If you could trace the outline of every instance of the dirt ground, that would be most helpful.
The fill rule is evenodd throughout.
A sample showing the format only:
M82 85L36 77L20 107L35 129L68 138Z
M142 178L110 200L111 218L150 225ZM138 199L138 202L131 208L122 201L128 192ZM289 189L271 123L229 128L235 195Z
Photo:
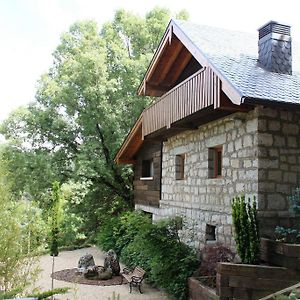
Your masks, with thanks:
M113 293L120 296L119 300L169 300L166 294L144 283L142 287L143 294L140 294L137 288L133 288L132 293L129 293L129 285L127 284L108 286L102 286L79 284L56 280L54 280L54 288L63 287L71 287L69 294L55 296L55 299L64 300L112 300ZM55 266L54 271L58 271L66 269L70 269L76 267L80 257L88 253L93 254L96 265L103 265L105 254L95 247L91 247L70 251L66 251L60 252L58 257L55 258ZM48 255L40 257L40 267L42 271L38 280L34 286L38 287L43 291L51 289L51 281L52 257ZM124 267L122 264L121 269Z

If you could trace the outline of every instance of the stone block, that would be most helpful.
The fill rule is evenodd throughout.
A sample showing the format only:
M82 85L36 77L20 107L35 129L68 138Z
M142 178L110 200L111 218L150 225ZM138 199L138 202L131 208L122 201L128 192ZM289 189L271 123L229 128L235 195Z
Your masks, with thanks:
M267 121L263 119L259 119L257 124L257 128L259 132L263 132L267 131Z
M297 163L297 159L296 156L290 155L292 156L288 156L288 163L292 164L296 164Z
M282 171L280 170L271 170L269 171L268 172L268 180L279 182L282 182Z
M280 131L281 127L281 125L279 121L271 120L269 120L268 123L268 130L271 131Z
M286 201L284 196L282 194L276 193L271 194L267 195L267 202L268 200L267 208L270 210L281 210L285 209L286 205Z
M242 143L242 139L241 138L237 138L239 139L236 139L234 143L235 147L236 152L237 151L242 149L243 147Z
M231 167L234 168L239 168L240 166L240 160L238 159L231 159Z
M237 183L236 186L236 192L239 193L244 192L245 188L245 187L244 183Z
M298 135L299 131L299 125L296 124L284 123L282 129L283 134L288 135Z
M269 154L269 156L274 157L278 157L279 156L279 152L278 149L277 149L272 148L268 150Z
M285 137L276 135L274 137L274 146L279 147L287 146L286 145L286 141Z
M247 121L246 126L246 131L247 133L251 133L256 132L258 127L258 123L257 119L255 119Z
M271 169L269 168L278 169L279 165L279 163L278 159L270 159L272 158L268 159L264 158L263 159L259 159L259 168L266 169Z
M287 111L281 110L280 113L280 117L282 120L291 121L293 120L293 113Z
M273 192L275 189L275 184L274 182L270 182L266 181L265 182L261 181L260 180L258 184L259 190L259 192Z
M252 160L244 160L243 164L244 168L248 168L252 167Z
M273 144L273 135L269 133L259 133L258 136L258 145L268 146L272 146Z
M276 118L278 115L278 111L275 109L267 107L265 107L260 111L260 115L263 116L271 117L272 118Z
M297 182L297 173L295 172L284 172L283 177L283 182L287 183L291 183L296 184Z
M299 147L298 146L298 142L296 137L290 137L286 138L288 139L288 147L295 148Z
M251 135L245 135L243 138L243 146L246 147L253 147L253 139Z

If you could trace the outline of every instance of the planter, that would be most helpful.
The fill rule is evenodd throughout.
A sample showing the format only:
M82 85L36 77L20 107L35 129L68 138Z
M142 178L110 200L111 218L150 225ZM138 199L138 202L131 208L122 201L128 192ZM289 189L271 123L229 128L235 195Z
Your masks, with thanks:
M289 244L276 241L264 238L261 238L261 259L266 262L272 265L285 267L300 271L300 244Z
M204 300L202 299L209 300L215 300L217 297L216 290L209 287L204 284L200 281L201 279L201 277L190 277L189 279L188 277L189 296L189 300ZM208 277L203 277L203 279L206 279Z
M251 265L227 263L219 263L217 270L217 293L221 300L238 299L244 300L245 299L258 299L277 291L297 283L300 279L300 272L283 267L275 267L259 265Z

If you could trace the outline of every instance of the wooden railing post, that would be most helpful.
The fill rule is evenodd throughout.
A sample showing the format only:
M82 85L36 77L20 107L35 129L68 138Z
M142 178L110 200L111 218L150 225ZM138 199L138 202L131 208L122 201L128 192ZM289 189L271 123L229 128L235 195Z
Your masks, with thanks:
M185 80L161 97L160 100L154 103L143 112L143 137L164 127L169 129L173 123L182 119L202 109L212 105L216 108L218 108L220 104L220 91L221 85L220 80L211 68L207 67L200 70Z

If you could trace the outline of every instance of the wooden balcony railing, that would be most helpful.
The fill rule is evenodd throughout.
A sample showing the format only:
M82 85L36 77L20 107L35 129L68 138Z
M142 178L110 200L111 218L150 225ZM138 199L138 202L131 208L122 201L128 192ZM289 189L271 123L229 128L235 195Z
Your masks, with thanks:
M220 80L216 74L208 67L202 69L188 78L161 97L162 98L143 111L143 137L165 127L169 129L172 124L202 109L212 105L216 108L219 107L220 101L220 87L221 85Z

